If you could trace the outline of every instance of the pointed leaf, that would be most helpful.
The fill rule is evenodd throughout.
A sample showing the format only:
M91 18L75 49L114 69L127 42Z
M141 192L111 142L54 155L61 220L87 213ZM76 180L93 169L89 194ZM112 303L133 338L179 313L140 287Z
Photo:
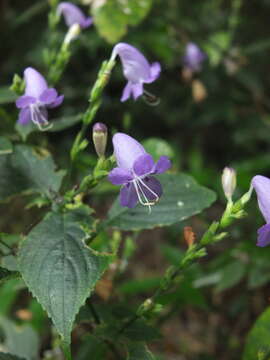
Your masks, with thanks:
M12 154L4 155L0 156L0 201L8 198L11 196L28 191L33 192L38 192L49 196L51 191L56 192L59 190L64 175L64 171L55 172L55 165L51 156L47 153L40 155L31 148L25 145L19 145L14 147Z
M145 344L140 342L138 343L130 343L128 346L128 355L127 360L155 360L155 358L151 352L150 352Z
M270 308L262 313L255 323L253 327L249 333L247 338L243 356L243 360L254 360L259 359L258 354L263 354L262 359L268 359L268 356L270 356L270 344L269 340L270 334Z
M122 208L119 203L119 199L116 200L109 212L108 224L114 227L117 227L124 230L133 230L148 229L160 226L168 226L186 219L194 215L199 213L204 209L210 206L215 201L216 197L214 192L202 186L198 185L192 177L182 174L163 174L158 177L163 186L163 195L157 204L152 207L152 211L149 215L148 208L138 204L135 209Z
M85 233L78 224L78 216L70 213L64 215L60 214L51 213L39 224L33 229L27 238L22 244L19 254L19 265L23 278L30 289L51 318L59 333L64 339L66 343L70 343L70 335L75 317L81 307L92 291L96 283L110 262L111 256L98 254L84 244Z
M26 360L21 357L18 357L14 355L7 353L0 352L0 360Z

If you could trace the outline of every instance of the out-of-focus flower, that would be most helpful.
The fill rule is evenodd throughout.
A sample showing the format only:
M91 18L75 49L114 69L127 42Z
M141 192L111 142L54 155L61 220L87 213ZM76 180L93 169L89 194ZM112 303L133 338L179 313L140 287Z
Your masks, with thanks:
M103 123L99 122L94 124L93 129L92 135L95 148L96 151L98 156L100 157L104 156L106 148L107 142L107 135L108 131L107 130L107 126Z
M202 52L198 46L195 43L189 42L186 47L185 51L185 55L183 57L183 62L185 67L189 69L193 72L199 72L201 69L202 63L206 58L206 54Z
M236 186L236 172L233 168L227 167L225 167L223 171L221 179L222 181L222 185L225 196L229 202L230 201L232 200L232 196L235 190Z
M24 70L24 79L26 86L24 95L18 98L16 102L16 106L20 109L18 123L25 125L31 121L38 126L40 130L46 130L51 126L48 121L48 115L47 108L53 108L59 106L62 102L65 96L61 95L59 97L57 91L53 88L48 88L47 82L41 74L33 68L29 67Z
M123 133L116 133L113 138L114 153L118 166L111 171L108 178L113 185L122 185L120 192L120 202L121 206L131 208L135 207L138 201L144 206L148 206L150 211L152 205L153 205L158 201L162 194L162 188L160 182L151 175L163 173L171 167L171 161L165 156L161 156L156 164L151 155L147 153L142 145L134 139L128 135Z
M257 175L253 178L251 183L256 192L258 201L258 205L261 212L266 222L266 224L258 229L258 234L257 245L261 247L266 246L270 244L270 179L261 175Z
M111 60L113 60L119 55L123 68L124 75L128 81L124 89L122 94L121 101L124 102L132 96L135 100L144 93L143 85L145 83L151 83L157 79L160 75L161 67L159 63L157 62L150 64L144 56L139 50L132 46L126 43L118 43L114 48L112 54Z
M69 2L60 2L57 8L57 12L59 16L63 14L65 21L67 26L70 27L75 24L79 24L82 29L89 27L92 23L93 22L91 17L88 17L84 15L80 8L73 4Z

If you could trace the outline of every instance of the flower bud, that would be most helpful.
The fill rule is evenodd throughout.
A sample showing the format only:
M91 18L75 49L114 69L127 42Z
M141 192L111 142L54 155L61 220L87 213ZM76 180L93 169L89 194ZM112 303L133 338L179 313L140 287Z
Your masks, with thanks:
M203 83L199 80L198 79L194 79L192 82L192 92L193 98L196 103L199 103L206 99L206 98L208 95L207 90Z
M234 169L233 168L225 167L222 174L222 185L224 193L228 201L231 201L232 196L234 192L236 185L236 173Z
M93 140L96 152L99 157L103 157L105 153L107 142L107 126L104 124L99 122L93 125L93 132L92 137L93 135Z
M74 40L78 37L81 31L81 28L79 24L77 23L76 23L72 25L67 32L65 37L64 40L63 44L66 46L67 46Z

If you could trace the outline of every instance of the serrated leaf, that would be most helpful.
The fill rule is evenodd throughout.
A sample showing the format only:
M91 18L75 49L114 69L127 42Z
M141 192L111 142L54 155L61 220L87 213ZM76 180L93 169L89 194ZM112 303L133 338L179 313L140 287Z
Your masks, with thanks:
M128 25L137 25L148 13L151 8L152 4L152 0L126 0L125 2L121 2L116 0L108 0L105 2L101 2L100 5L95 3L92 7L92 13L94 20L94 22L101 36L103 36L108 42L113 43L117 42L122 36L126 34Z
M0 360L25 360L24 358L20 357L7 353L5 353L1 352L0 355Z
M22 244L19 254L19 265L23 278L30 290L50 316L58 332L64 339L66 343L70 343L70 335L75 317L81 307L92 291L96 283L110 262L111 256L102 254L98 254L84 244L85 233L81 228L78 222L78 218L71 213L63 215L62 214L50 213L44 220L33 229L27 238Z
M5 341L4 345L7 349L9 353L17 356L21 356L28 360L35 360L38 358L39 340L36 332L29 325L19 326L7 319L8 318L0 317L0 325L5 335Z
M47 153L42 155L42 156L37 153L31 148L25 145L15 146L12 154L4 155L0 156L0 171L1 175L0 180L0 201L8 198L14 195L25 192L38 192L50 197L50 192L57 192L60 188L63 177L65 173L64 171L55 172L55 165L51 156Z
M258 355L260 352L270 355L270 343L269 339L270 333L270 308L262 313L255 323L253 327L249 333L247 337L246 344L244 350L243 356L242 360L254 360L258 359Z
M121 207L117 198L108 214L108 225L119 228L123 230L131 230L150 229L159 226L168 226L186 219L194 215L199 213L204 209L210 206L216 198L215 193L208 189L197 184L193 178L187 175L181 174L163 174L158 177L163 187L163 195L157 204L152 207L152 211L149 215L148 209L142 205L138 205L133 209Z
M155 360L155 358L152 353L148 350L147 346L143 343L132 343L128 344L128 355L127 360Z

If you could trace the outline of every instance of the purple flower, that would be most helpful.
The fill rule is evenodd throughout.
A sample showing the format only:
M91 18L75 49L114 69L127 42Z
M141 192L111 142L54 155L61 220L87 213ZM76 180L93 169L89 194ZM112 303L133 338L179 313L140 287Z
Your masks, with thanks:
M206 58L206 56L195 43L191 42L187 44L184 57L183 58L184 65L192 71L197 72L201 70L201 67L202 63Z
M62 95L58 96L57 91L53 88L48 88L47 82L41 74L31 67L27 67L24 72L24 80L26 84L25 91L24 95L18 98L16 102L16 106L20 109L18 123L22 125L25 125L31 121L38 126L40 130L47 130L50 126L48 120L48 115L47 108L53 108L58 106L62 103L64 96Z
M161 156L156 164L151 155L147 153L141 144L131 137L123 133L116 133L113 137L114 154L118 165L110 172L108 177L110 182L115 185L122 185L120 192L120 202L121 206L131 208L135 207L138 201L143 205L148 206L150 210L152 205L153 205L158 201L162 194L162 188L160 182L151 175L163 173L171 167L171 161L165 156Z
M261 212L265 219L266 223L265 225L258 229L258 237L257 246L263 247L270 244L270 179L260 175L254 176L251 183L255 190L257 195L258 203Z
M161 67L159 63L157 62L150 64L144 56L139 50L132 46L126 43L118 43L114 48L112 54L112 60L114 60L118 54L122 63L124 75L128 81L124 89L122 94L121 101L123 102L130 98L131 94L135 100L144 93L143 86L144 83L151 83L157 79L160 75Z
M75 24L79 24L81 28L85 28L89 27L92 23L93 22L91 17L86 17L79 7L69 2L60 2L57 8L57 12L59 16L63 14L65 21L67 26L70 27Z

